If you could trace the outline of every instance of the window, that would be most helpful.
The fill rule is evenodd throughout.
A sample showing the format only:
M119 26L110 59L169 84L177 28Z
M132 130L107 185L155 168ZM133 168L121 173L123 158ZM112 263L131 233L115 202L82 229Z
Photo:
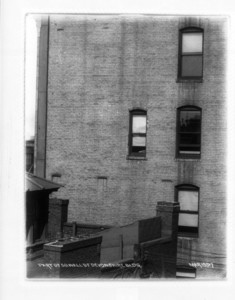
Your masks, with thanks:
M176 271L176 278L188 279L192 279L196 278L196 268L191 267L187 266L177 266Z
M180 206L179 218L178 223L178 233L182 235L197 236L198 234L198 223L199 201L199 188L193 185L188 185L184 184L186 185L180 185L176 187L176 192L177 202L179 202Z
M177 144L176 142L177 147L176 156L180 158L180 157L185 158L200 158L201 150L201 108L193 106L184 106L177 109Z
M178 77L184 79L195 79L202 78L203 74L203 30L199 28L191 27L180 30L179 54Z
M136 157L146 157L146 121L147 115L145 110L138 109L130 111L130 122L129 143L129 156Z

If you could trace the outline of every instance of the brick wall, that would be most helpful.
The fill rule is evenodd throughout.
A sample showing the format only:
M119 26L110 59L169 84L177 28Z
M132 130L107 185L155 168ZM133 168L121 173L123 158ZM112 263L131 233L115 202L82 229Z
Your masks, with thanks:
M154 216L156 201L172 201L174 197L174 186L183 183L190 183L200 187L199 238L191 240L192 260L199 259L192 254L210 252L222 254L225 250L225 222L226 206L225 185L226 175L225 171L226 95L225 89L226 31L226 18L196 18L143 16L57 16L50 17L47 141L47 177L56 172L62 175L61 180L66 186L59 191L61 197L70 197L69 221L123 225L141 218ZM201 26L204 30L204 71L203 82L177 82L178 52L178 30L186 26ZM202 138L201 159L196 160L175 159L176 123L176 108L183 105L196 105L202 108ZM147 160L127 160L129 123L129 109L139 107L147 110Z
M62 199L53 198L49 199L49 206L48 227L48 239L51 240L61 238L63 235L63 224L68 221L67 220L68 210L68 206L69 200L63 199Z

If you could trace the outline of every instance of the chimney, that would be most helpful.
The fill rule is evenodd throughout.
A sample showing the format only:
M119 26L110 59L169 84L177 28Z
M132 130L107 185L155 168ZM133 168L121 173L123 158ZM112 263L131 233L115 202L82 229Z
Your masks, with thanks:
M63 199L62 199L53 198L49 199L49 207L48 228L48 233L50 240L61 238L63 237L63 224L68 221L67 220L68 206L69 200Z
M161 202L157 202L157 207L156 212L157 210L157 216L160 216L162 221L161 220L162 232L162 237L167 236L171 237L173 240L177 239L178 229L178 216L180 208L180 206L178 202L169 202L159 201Z

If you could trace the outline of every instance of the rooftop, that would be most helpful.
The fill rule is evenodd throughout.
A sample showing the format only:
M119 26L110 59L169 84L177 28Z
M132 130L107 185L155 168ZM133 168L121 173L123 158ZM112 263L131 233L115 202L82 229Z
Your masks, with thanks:
M26 175L26 184L25 188L26 192L38 191L43 190L47 190L56 191L61 187L63 187L63 185L61 185L52 181L50 181L44 178L42 178L27 172Z

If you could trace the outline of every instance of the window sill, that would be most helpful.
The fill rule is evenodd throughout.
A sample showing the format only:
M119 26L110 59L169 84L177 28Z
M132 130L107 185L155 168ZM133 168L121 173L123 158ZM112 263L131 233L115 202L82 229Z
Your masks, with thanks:
M146 162L147 158L146 157L136 156L129 156L129 155L125 158L128 160L145 160Z
M191 79L189 78L185 79L187 78L183 79L185 78L178 78L176 81L176 83L203 83L203 79L201 78L195 79L197 78L191 78Z
M197 157L193 158L194 157L183 157L185 158L181 157L183 158L175 158L176 163L178 161L195 161L193 162L197 161L201 161L200 157L195 158Z
M176 153L175 160L200 160L201 158L201 154L184 154Z
M190 234L188 233L178 232L178 239L189 240L197 239L199 238L198 233L190 233Z

